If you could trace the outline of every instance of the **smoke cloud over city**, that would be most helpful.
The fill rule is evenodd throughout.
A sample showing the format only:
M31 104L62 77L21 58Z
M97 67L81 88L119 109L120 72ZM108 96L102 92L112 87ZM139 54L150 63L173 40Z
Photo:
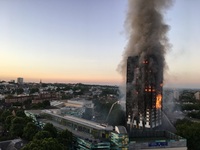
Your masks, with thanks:
M172 5L172 0L128 0L128 8L127 17L125 23L125 28L127 33L128 41L125 50L123 54L123 58L118 67L118 71L122 74L125 80L126 74L127 58L130 56L139 56L139 65L142 65L143 61L148 58L149 68L160 78L159 81L162 81L164 68L166 67L165 59L165 55L166 51L170 48L166 34L169 29L168 25L164 23L163 15L166 9Z

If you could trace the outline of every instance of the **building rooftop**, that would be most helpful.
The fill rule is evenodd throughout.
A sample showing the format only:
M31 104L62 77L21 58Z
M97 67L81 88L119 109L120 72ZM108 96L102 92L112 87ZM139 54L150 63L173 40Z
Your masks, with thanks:
M63 116L56 114L52 113L52 111L50 110L43 110L42 113L45 113L50 115L57 116L57 117L65 119L71 121L79 123L83 125L88 126L91 128L94 128L98 130L113 130L113 127L111 126L104 126L98 123L87 120L80 118L78 118L73 116L67 115Z

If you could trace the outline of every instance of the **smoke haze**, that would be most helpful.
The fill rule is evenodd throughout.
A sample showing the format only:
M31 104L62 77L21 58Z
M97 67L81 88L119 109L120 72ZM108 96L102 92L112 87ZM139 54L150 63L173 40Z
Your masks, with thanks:
M122 74L125 80L126 75L127 59L130 56L139 56L139 62L141 65L143 60L148 57L149 61L149 68L155 73L162 78L163 78L163 71L166 66L165 63L165 54L170 46L166 34L169 29L168 25L164 23L163 14L167 8L169 8L172 4L172 0L128 0L128 10L127 17L125 23L125 27L127 34L128 38L128 42L125 49L122 60L118 67L118 71Z

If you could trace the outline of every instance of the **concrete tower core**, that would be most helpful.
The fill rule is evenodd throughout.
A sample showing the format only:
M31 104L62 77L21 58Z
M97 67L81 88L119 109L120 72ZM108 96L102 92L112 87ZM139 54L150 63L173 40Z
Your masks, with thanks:
M128 57L127 62L127 69L126 92L126 112L127 130L131 130L135 128L139 129L144 128L150 128L152 129L162 124L162 92L163 74L163 70L159 70L159 69L155 67L158 66L158 62L154 56L148 55L150 56L142 57L135 56L133 57Z

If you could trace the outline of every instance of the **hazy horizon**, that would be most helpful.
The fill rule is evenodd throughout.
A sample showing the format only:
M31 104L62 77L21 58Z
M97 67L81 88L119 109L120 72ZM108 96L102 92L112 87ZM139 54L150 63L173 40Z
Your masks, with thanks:
M7 0L2 0L0 3L0 46L0 66L1 70L0 75L0 80L16 80L17 77L23 77L25 82L38 82L40 81L54 83L58 82L67 83L93 83L119 85L124 83L123 79L120 74L116 71L117 67L121 60L127 41L127 37L125 33L124 24L128 7L127 1L104 0L98 1L93 0L79 1L81 0L73 1L55 0L33 1ZM168 68L165 72L164 86L169 87L183 87L200 88L200 71L198 70L200 62L198 49L200 41L200 31L199 27L200 23L197 16L200 12L199 8L200 0L189 1L185 0L180 1L176 0L172 7L164 13L165 21L170 27L168 34L169 42L172 46L171 50L167 52L166 59Z

